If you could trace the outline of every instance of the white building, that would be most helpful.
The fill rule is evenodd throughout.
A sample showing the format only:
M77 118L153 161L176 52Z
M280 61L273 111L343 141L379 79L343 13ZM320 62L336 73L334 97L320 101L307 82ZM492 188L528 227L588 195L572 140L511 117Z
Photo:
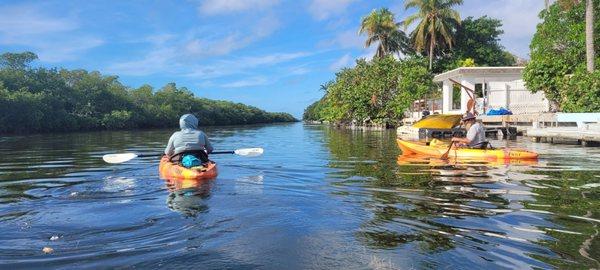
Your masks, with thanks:
M524 67L462 67L438 75L434 77L434 81L442 83L442 113L447 114L459 114L465 112L469 96L466 90L459 85L467 87L476 91L476 109L480 114L484 114L492 109L504 108L510 110L515 114L524 114L548 112L550 108L549 102L541 91L534 93L530 92L525 86L522 76Z

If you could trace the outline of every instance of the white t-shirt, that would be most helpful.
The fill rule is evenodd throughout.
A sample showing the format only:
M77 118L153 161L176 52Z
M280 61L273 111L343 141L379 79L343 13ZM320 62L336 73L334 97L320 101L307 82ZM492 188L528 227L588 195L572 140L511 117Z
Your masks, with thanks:
M482 124L478 122L476 122L471 126L467 132L466 138L471 142L467 145L470 146L480 146L481 144L482 143L486 141L485 134L485 130Z

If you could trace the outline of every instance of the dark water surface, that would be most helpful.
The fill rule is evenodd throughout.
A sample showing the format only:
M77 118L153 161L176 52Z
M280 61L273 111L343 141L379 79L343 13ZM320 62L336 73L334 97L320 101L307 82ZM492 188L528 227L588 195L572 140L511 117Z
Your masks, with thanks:
M494 146L508 145L528 148L543 154L539 162L504 164L447 162L400 157L393 132L357 132L296 124L262 126L206 128L215 146L222 150L244 147L263 147L266 153L260 157L212 156L219 164L220 174L214 181L169 182L158 178L158 158L142 158L120 165L106 165L100 158L103 154L127 151L146 153L160 152L172 131L112 132L0 137L0 269L31 268L101 268L280 269L395 269L478 268L497 269L560 268L577 269L600 268L600 149L561 145L495 141ZM53 254L43 254L43 247L53 248Z

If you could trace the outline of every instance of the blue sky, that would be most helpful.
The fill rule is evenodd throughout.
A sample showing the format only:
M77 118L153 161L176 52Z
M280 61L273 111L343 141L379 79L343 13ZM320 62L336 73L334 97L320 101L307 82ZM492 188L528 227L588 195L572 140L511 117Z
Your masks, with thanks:
M171 81L192 90L197 96L245 103L270 111L288 112L299 117L306 106L321 97L320 85L331 79L339 68L352 65L357 58L373 56L374 48L363 48L365 37L356 35L360 19L374 8L389 7L400 21L415 10L404 11L403 1L315 0L256 0L104 1L21 1L1 0L0 5L0 53L29 50L38 54L40 58L37 64L47 67L81 68L118 76L125 85L133 87L149 84L158 88ZM538 21L537 15L544 5L544 0L467 0L458 8L462 17L486 15L503 20L505 33L501 43L510 51L523 58L528 58L528 46Z

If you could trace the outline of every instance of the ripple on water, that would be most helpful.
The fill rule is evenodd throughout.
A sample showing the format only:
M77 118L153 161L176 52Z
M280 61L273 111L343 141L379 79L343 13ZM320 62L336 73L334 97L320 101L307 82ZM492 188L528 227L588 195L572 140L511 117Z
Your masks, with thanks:
M108 132L0 138L0 151L20 151L13 159L0 154L0 231L0 263L1 267L80 268L106 268L128 266L142 268L336 268L414 269L447 268L598 268L597 234L600 217L600 174L596 165L600 158L600 151L596 149L518 142L493 142L495 146L508 145L536 150L543 155L537 162L491 162L430 159L400 156L393 132L359 132L293 124L287 125L212 128L206 130L219 150L260 146L266 150L263 156L252 159L223 155L213 157L219 164L220 176L210 181L179 181L158 179L157 157L139 158L123 164L107 165L102 162L101 155L118 152L159 153L172 131ZM53 248L53 254L42 254L43 247Z

